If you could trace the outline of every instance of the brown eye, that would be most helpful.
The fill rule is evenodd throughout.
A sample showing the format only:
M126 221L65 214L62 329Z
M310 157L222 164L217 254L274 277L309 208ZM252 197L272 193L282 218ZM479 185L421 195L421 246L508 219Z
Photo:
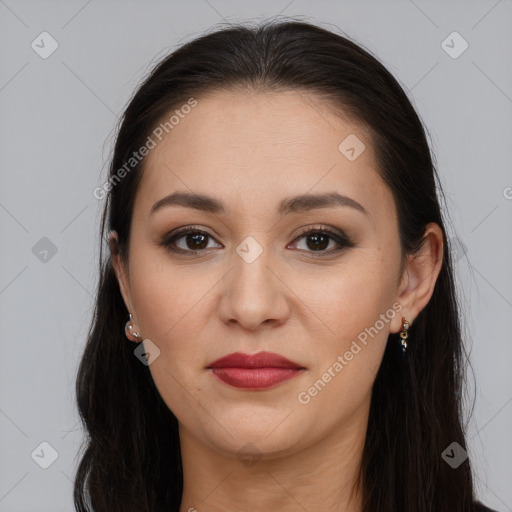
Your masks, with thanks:
M326 250L329 244L332 240L330 236L322 233L315 233L302 238L306 238L306 244L308 248L315 251L320 250Z
M347 247L352 247L354 244L341 232L331 230L327 228L321 229L310 229L301 233L295 238L294 243L305 238L305 248L298 248L307 252L319 253L319 255L336 253ZM330 247L331 245L331 249L327 250Z
M298 241L304 240L304 247L298 247L299 250L321 256L336 253L346 248L355 246L342 231L334 230L330 228L311 228L297 235L292 244L296 245ZM172 252L186 254L198 254L214 247L222 247L220 244L209 246L209 242L215 240L210 234L193 226L188 226L170 234L159 244ZM295 248L288 245L287 248Z
M185 253L190 253L202 251L208 249L208 240L214 238L207 233L194 227L187 227L173 233L162 241L161 245L171 251Z
M196 233L194 234L188 234L181 236L183 237L178 237L178 241L180 238L184 238L186 247L188 249L194 250L198 249L199 250L207 248L207 241L208 235L201 233Z

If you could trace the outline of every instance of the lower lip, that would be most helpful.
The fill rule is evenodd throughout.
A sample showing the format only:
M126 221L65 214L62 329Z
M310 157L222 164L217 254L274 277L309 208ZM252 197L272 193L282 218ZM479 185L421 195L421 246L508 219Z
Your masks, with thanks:
M227 384L234 387L246 389L266 389L277 385L298 376L302 370L298 368L258 368L254 369L240 368L212 368L211 371L218 379Z

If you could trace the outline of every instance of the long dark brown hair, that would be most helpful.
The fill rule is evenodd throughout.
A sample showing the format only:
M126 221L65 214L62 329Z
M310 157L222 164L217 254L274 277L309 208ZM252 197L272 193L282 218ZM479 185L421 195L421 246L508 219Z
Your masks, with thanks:
M406 360L400 360L400 344L396 334L391 334L374 385L360 475L365 512L473 512L473 486L469 459L455 469L443 460L442 453L453 442L466 447L463 418L465 359L451 255L440 206L441 187L422 122L399 82L370 52L346 37L309 23L293 20L270 20L255 26L240 24L221 27L187 43L158 62L131 99L121 118L109 170L109 183L95 195L105 201L101 225L100 271L95 309L78 372L76 386L78 409L87 435L75 479L74 498L78 512L177 512L181 504L183 481L177 420L159 395L147 366L134 357L132 344L126 340L123 327L128 318L110 256L103 256L107 230L117 230L119 253L127 265L130 228L134 203L145 160L126 168L126 164L164 118L191 99L216 90L248 89L262 91L290 89L315 93L369 129L382 177L392 192L397 209L402 255L418 253L427 223L436 222L443 230L444 260L430 301L411 325Z

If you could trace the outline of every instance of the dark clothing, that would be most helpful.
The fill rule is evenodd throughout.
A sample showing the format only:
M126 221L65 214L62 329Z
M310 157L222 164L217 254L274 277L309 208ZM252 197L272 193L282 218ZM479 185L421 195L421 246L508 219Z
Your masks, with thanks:
M478 501L476 502L475 503L475 512L497 512L487 507L480 502Z

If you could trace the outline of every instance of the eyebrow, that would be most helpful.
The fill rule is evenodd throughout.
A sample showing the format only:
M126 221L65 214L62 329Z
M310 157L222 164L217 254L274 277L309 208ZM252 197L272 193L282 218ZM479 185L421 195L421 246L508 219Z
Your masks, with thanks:
M276 212L282 216L292 213L298 213L316 209L334 207L339 206L352 208L362 213L368 217L370 216L368 212L361 204L347 196L334 192L322 194L304 194L287 198L281 201ZM182 206L216 214L225 212L224 204L219 200L213 197L203 194L184 192L175 192L157 201L151 208L150 215L163 208L175 206Z

